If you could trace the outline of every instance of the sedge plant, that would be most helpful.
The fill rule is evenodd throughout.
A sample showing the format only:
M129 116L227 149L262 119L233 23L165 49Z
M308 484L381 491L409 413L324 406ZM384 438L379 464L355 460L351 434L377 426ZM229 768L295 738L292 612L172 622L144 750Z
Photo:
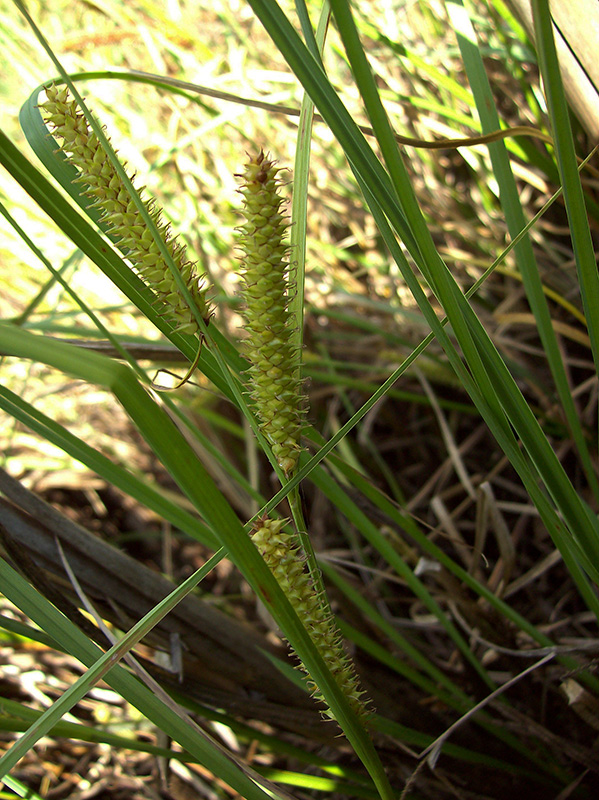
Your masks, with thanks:
M45 337L9 322L0 324L0 348L18 359L43 363L62 373L105 388L119 402L200 518L185 514L182 505L76 437L8 387L0 387L2 409L215 551L221 545L271 614L371 778L338 791L357 796L398 797L407 781L393 776L393 788L370 737L383 732L386 741L426 753L433 740L432 731L401 724L385 704L365 718L355 673L340 642L339 629L401 685L457 723L465 714L476 732L465 748L453 748L451 735L437 744L430 769L445 752L464 764L557 794L574 781L575 754L568 748L568 764L554 757L549 737L531 742L504 722L513 701L508 683L502 706L485 706L484 697L496 699L502 674L487 667L498 652L511 657L523 641L534 656L550 657L592 697L599 687L576 652L559 647L539 618L532 620L503 587L486 579L463 544L464 562L414 520L397 479L380 452L375 454L387 489L369 475L351 436L381 404L403 401L397 382L436 339L436 357L463 394L460 404L441 404L436 413L465 413L481 422L519 482L519 488L560 555L580 605L588 615L599 616L594 584L599 578L598 492L596 443L577 411L546 291L527 232L539 219L525 220L510 160L533 152L525 145L492 135L499 126L478 40L481 17L452 2L447 11L471 89L465 90L394 38L392 27L362 14L347 0L331 0L330 7L344 70L348 67L368 125L356 125L356 111L325 70L321 54L328 13L326 5L315 37L307 5L297 2L297 23L273 0L249 0L249 5L306 94L294 183L308 187L312 105L328 126L337 157L349 165L354 196L368 212L390 259L386 291L410 293L425 338L381 381L378 371L347 377L337 359L324 357L313 374L339 388L348 416L330 429L318 429L304 413L297 306L303 303L287 280L295 270L303 287L304 258L280 238L265 256L261 248L287 230L279 199L273 199L277 169L264 154L252 155L242 190L246 209L240 244L251 251L244 262L249 368L232 340L211 317L202 280L153 205L134 187L73 81L47 46L58 80L42 82L49 91L47 117L53 130L70 120L72 137L50 144L37 90L21 115L33 145L86 216L77 211L5 135L0 139L2 164L69 238L120 288L139 311L192 363L203 337L197 372L237 408L280 478L281 490L265 498L215 447L210 452L234 486L251 495L261 512L240 517L211 474L212 466L189 443L210 444L170 395L156 401L144 371ZM408 63L438 84L446 102L435 107L446 121L462 127L466 105L489 153L468 157L471 168L485 162L498 193L481 190L481 217L500 202L519 276L546 355L561 432L567 431L579 481L561 459L552 428L523 389L522 374L490 336L476 295L508 256L504 250L486 261L482 281L465 293L440 252L424 213L388 114L393 101L374 75L380 54L365 47L366 36L404 67ZM548 126L537 162L564 198L571 227L582 323L594 360L598 352L596 332L598 281L585 206L593 213L592 198L583 193L546 3L534 0L539 62L547 92ZM320 563L326 577L362 620L360 627L333 621L302 539L303 522L297 508L300 484L326 498L361 557L359 574L370 576L362 593L334 561ZM278 793L212 743L197 739L188 726L126 672L113 671L116 689L243 796L260 798ZM3 591L60 644L91 666L100 654L3 562ZM398 590L434 622L434 634L427 640L424 624L414 633L389 614ZM79 124L93 145L89 155L100 184L80 179L54 151L77 155ZM103 73L112 80L133 80L192 96L192 88L159 77ZM55 724L56 717L41 718L12 760ZM483 502L464 474L457 447L453 455L470 502ZM293 235L302 237L307 217L294 197ZM522 35L501 2L487 6ZM276 511L287 497L292 510L294 529ZM443 641L446 660L431 654L431 641ZM421 161L430 175L438 165L427 151ZM367 396L356 410L349 388ZM111 656L74 693L90 686ZM502 560L513 543L508 534L503 541ZM359 323L348 315L342 321L346 330ZM546 140L555 141L557 162ZM23 241L38 246L21 228ZM505 627L509 635L493 648ZM402 314L388 302L389 315ZM108 333L122 347L118 332ZM415 91L414 106L424 101Z
M184 258L184 249L172 240L168 228L161 220L161 213L153 204L142 199L116 157L103 133L90 115L79 111L76 101L70 98L66 89L58 89L52 85L45 88L47 100L40 107L42 117L60 143L67 162L77 168L76 183L84 184L81 194L90 199L87 207L100 209L100 223L122 251L162 305L161 313L170 313L174 321L173 333L191 334L198 331L193 318L199 315L204 333L209 315L204 289L199 286L193 265ZM314 606L310 607L305 601L297 608L295 588L283 581L283 587L291 594L290 601L300 615L297 619L302 634L328 664L328 678L321 682L322 666L309 667L312 682L323 698L327 693L326 683L332 681L338 695L350 694L343 703L352 702L356 711L362 709L351 666L340 643L340 636L330 619L321 614L316 618ZM350 713L348 734L366 754L383 793L387 794L388 784L371 745ZM295 643L295 636L289 635L295 651L304 663L311 663L302 656L303 645ZM334 711L335 702L328 704L331 718L344 715ZM271 575L281 577L271 560L269 567ZM317 609L322 610L327 604L317 600ZM6 764L14 763L18 748ZM297 561L302 571L304 565L298 554ZM285 464L285 472L289 472L289 458ZM260 593L264 596L267 587L261 586ZM26 745L30 737L25 737L21 746ZM307 583L306 592L314 588ZM262 358L268 357L263 347ZM35 731L44 730L40 724ZM83 109L83 100L77 98Z
M263 434L272 447L274 456L287 478L294 470L300 450L301 392L298 385L298 359L289 335L293 322L288 310L293 284L289 271L285 233L288 223L279 210L283 200L278 191L277 168L261 153L247 165L243 189L245 222L240 240L244 255L242 260L247 301L248 353L253 398ZM66 89L52 85L46 89L47 99L39 108L68 161L76 167L84 192L101 211L100 221L142 278L176 322L175 332L198 334L199 329L192 312L129 193L102 146ZM316 594L298 547L280 532L281 523L263 519L255 528L252 537L270 569L300 618L335 679L356 711L364 712L355 674L330 615L327 601ZM207 324L209 316L205 287L201 287L193 264L184 258L185 248L174 241L154 202L148 201L146 208L171 256L195 306Z

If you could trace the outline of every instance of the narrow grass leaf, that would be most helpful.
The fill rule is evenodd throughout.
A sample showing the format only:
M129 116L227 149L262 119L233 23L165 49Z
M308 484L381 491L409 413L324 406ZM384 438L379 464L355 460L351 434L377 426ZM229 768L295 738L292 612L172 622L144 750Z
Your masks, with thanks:
M532 0L538 58L547 100L547 105L552 124L557 160L563 187L564 199L569 222L581 293L596 369L599 373L599 276L576 159L568 106L565 95L556 49L548 0Z

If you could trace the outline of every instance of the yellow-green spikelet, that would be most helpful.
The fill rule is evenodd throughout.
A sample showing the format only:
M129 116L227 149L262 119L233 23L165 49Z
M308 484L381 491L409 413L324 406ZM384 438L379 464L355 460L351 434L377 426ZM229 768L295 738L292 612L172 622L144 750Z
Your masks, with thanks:
M52 126L52 134L62 140L61 149L81 174L76 180L83 184L85 194L94 200L94 205L99 208L108 232L120 248L126 249L126 257L177 322L177 330L182 333L195 334L199 327L193 314L175 281L174 277L132 198L115 169L104 148L90 128L86 119L66 87L60 88L54 84L46 88L47 101L39 106L45 121ZM194 263L185 258L185 248L171 236L168 224L161 220L162 213L153 200L143 201L157 227L204 321L208 322L211 314L205 287L200 285ZM144 188L137 192L143 196Z
M257 521L251 536L273 575L303 624L322 658L354 711L364 717L368 712L353 664L345 650L340 634L329 612L325 610L316 591L297 542L297 537L282 530L286 520L261 519ZM316 685L302 664L302 668L308 675L313 693L324 703ZM332 713L328 709L325 715L332 717Z
M283 200L279 193L278 167L262 153L250 160L243 175L244 183L240 191L245 199L243 213L247 221L239 229L239 243L242 250L242 266L248 335L247 350L250 366L251 393L254 398L262 432L271 445L274 456L286 476L293 474L300 451L300 435L303 398L298 373L299 356L290 339L294 324L289 308L294 286L290 278L286 233L289 223L280 210Z

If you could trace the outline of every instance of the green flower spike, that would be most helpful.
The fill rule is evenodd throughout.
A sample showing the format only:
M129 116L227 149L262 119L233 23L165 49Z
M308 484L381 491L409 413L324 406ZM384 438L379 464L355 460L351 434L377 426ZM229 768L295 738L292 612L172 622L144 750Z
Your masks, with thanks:
M294 472L300 452L300 436L303 399L299 377L299 356L290 338L294 322L288 308L294 288L287 256L289 247L285 235L289 222L279 211L284 200L279 193L278 169L262 152L247 164L241 193L244 197L244 215L247 221L239 229L239 243L243 252L242 267L245 285L246 316L248 333L247 352L251 365L249 370L252 394L263 434L270 444L276 460L287 477Z
M40 106L46 124L51 124L53 136L62 140L61 149L81 174L76 180L84 185L84 192L102 212L101 217L108 233L124 251L129 261L178 323L176 328L178 332L192 335L198 332L199 326L187 302L180 292L173 275L133 200L116 171L104 148L90 128L87 121L66 87L60 88L53 84L46 88L47 101ZM200 285L194 263L185 259L185 248L171 236L168 224L162 221L162 213L153 200L143 201L157 227L189 292L205 322L209 321L211 314L206 296L206 288ZM143 196L143 187L138 193Z
M365 716L369 710L362 699L357 676L352 662L344 648L340 634L330 614L323 606L306 567L305 560L298 545L296 536L281 531L287 520L273 520L264 518L257 521L251 536L273 575L303 624L318 651L353 710L360 716ZM324 702L316 685L302 665L308 677L310 687L318 699ZM332 712L328 709L324 712L327 717L334 718Z

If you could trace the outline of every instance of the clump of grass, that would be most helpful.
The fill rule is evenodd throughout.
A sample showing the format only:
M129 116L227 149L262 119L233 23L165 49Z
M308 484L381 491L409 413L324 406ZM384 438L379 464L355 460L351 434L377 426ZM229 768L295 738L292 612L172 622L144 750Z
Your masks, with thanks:
M369 291L368 300L384 300L385 308L377 320L371 316L382 303L370 304L366 321L363 303L355 314L332 308L331 320L341 319L344 327L322 327L321 340L325 346L341 348L345 363L339 365L338 348L315 377L335 387L346 407L341 412L352 418L332 420L338 431L331 437L325 424L316 423L314 433L329 435L327 454L337 447L336 461L323 466L313 461L310 480L325 493L333 509L329 518L342 520L338 532L347 536L360 577L359 590L340 578L337 567L330 567L330 576L365 620L360 631L368 630L368 637L349 632L377 664L377 669L389 667L387 698L380 721L389 737L400 745L421 739L478 700L480 681L473 683L473 669L491 690L504 669L514 673L522 659L507 660L510 650L526 650L529 642L545 648L568 644L564 615L571 613L577 636L581 635L577 612L592 610L598 615L596 597L580 568L581 564L593 574L597 560L594 520L576 496L576 491L596 509L597 491L592 505L583 470L573 467L576 456L571 449L566 463L570 475L565 475L550 449L560 446L560 459L569 434L562 430L562 417L548 373L544 382L537 361L534 371L518 368L518 355L524 353L528 362L529 352L527 334L512 337L513 346L506 363L518 378L517 386L500 362L496 353L505 351L505 326L495 349L487 339L488 322L503 300L510 300L506 310L518 310L517 302L525 305L536 345L538 331L551 335L551 322L538 313L543 287L534 284L543 273L521 247L514 256L518 263L517 280L524 279L527 297L520 298L511 278L493 281L490 269L473 307L464 304L461 291L494 260L505 233L504 220L515 220L513 211L525 193L516 194L504 210L499 203L510 196L502 184L499 198L492 189L506 178L485 154L467 153L464 164L461 156L432 155L410 158L407 180L397 160L397 144L391 142L371 101L380 93L388 111L396 104L395 128L400 126L407 106L411 111L407 122L420 136L431 137L431 133L458 136L467 123L463 111L475 107L462 88L445 73L450 57L456 61L454 72L460 79L467 73L457 55L454 32L445 18L437 20L427 7L419 16L410 18L412 32L400 16L396 31L390 18L357 19L361 35L369 34L368 54L377 77L376 85L367 85L369 73L357 59L360 51L350 37L352 20L347 15L348 4L333 1L337 22L336 34L344 34L348 58L360 83L360 96L371 109L371 121L379 138L375 154L352 128L352 118L357 116L350 107L343 122L344 106L332 87L343 86L348 74L346 58L339 59L344 74L336 76L334 64L326 63L332 86L293 37L295 19L287 26L258 0L251 0L251 5L260 12L299 78L319 98L318 107L334 132L327 155L327 167L334 163L334 176L327 172L327 180L316 180L310 189L311 202L322 185L326 213L314 213L318 230L312 230L314 264L328 286L340 284L348 309L354 309L354 295ZM517 780L522 791L540 792L537 783L555 794L573 783L581 758L589 763L593 756L586 747L587 733L576 718L574 707L568 708L557 699L558 670L552 667L546 678L555 714L549 715L546 724L560 735L553 738L541 732L531 748L530 736L513 727L507 729L503 712L508 713L508 703L502 704L502 716L497 725L493 704L488 707L485 720L482 714L471 715L473 734L464 729L462 743L474 748L445 773L467 781L470 790L500 798L508 795ZM425 345L409 345L409 356L382 386L377 374L389 360L395 365L398 354L406 345L406 328L417 319L433 329L438 345L438 364L444 368L449 364L472 398L458 406L453 402L454 384L450 382L452 398L439 397L438 416L447 432L451 460L464 487L448 485L450 460L441 467L447 447L433 430L424 427L423 420L430 426L431 413L416 417L420 407L405 392L405 371ZM260 137L278 152L285 152L286 128L278 139L270 130L250 128L253 112L246 113L237 140L229 127L222 146L199 135L195 140L202 158L194 160L193 181L198 177L197 165L207 152L211 165L206 174L230 175L233 169L213 168L215 153L232 155ZM361 221L371 219L344 171L346 155L369 193L373 217L370 252L365 249ZM253 576L251 560L244 564L239 541L257 561L257 554L237 524L227 540L228 551L239 556L238 562L245 575ZM184 459L170 438L162 450L163 462L173 475L185 473L193 459ZM555 249L555 263L571 283L571 291L560 290L558 301L580 295L575 271L565 269L561 239ZM591 395L585 410L581 405L580 420L586 419L581 443L596 441L595 397ZM594 307L596 266L593 258L587 259L580 286L588 296L589 309ZM468 29L467 16L455 16L453 25L461 43L468 43L464 61L472 58L474 37ZM297 462L297 450L286 441L279 443L271 431L271 447L291 447L292 458L285 451L278 453L282 470L290 477ZM526 686L517 697L512 690L507 700L535 718L538 708L529 700L537 695ZM471 84L476 90L480 109L487 110L493 106L492 98L481 95L482 71L470 60ZM559 426L546 425L553 420L543 413L541 431L529 412L539 418L539 392L545 385L547 392L545 408L555 408ZM394 343L383 364L383 353L373 352L372 340L356 334L366 328L378 337ZM573 377L586 370L586 363L581 367L579 350L573 351L560 341L557 357L572 358ZM430 222L429 231L435 238L434 244L422 224L409 190L412 182L426 190L419 193L420 208ZM541 561L539 548L551 547L550 532L564 556L563 562ZM465 436L471 431L477 408L490 431L483 441ZM500 93L508 97L523 96L514 85L515 71L506 52L506 90ZM565 655L557 649L557 659L581 676L586 662L575 654ZM197 508L208 520L216 501L205 502L206 485L192 495ZM545 608L558 609L560 618L552 639L545 634ZM266 50L256 45L256 27L247 35L247 19L237 28L251 45L251 58ZM363 424L357 444L350 436L380 399L375 425ZM413 259L407 264L395 239L407 230L398 208L406 212L408 235L402 238ZM87 356L77 357L69 355L68 373L85 374ZM218 224L213 239L222 243L222 215L212 202L206 204ZM423 605L439 624L422 626L421 619L409 619L411 613L417 614ZM448 314L453 338L444 337L444 329L437 323L440 310ZM288 549L295 549L302 533L279 541L285 559ZM182 132L197 132L196 118L186 109ZM568 605L563 603L564 585L572 586L572 576L580 588L581 603L574 592L568 592ZM496 531L500 554L497 558L494 546L483 543L488 529ZM425 517L436 527L432 535L422 531L414 515ZM569 117L564 102L554 117L556 131ZM306 509L314 520L323 518L321 506L311 505L308 493ZM520 391L534 381L533 401L527 407ZM317 141L313 153L313 167L323 168L319 149L327 145ZM447 787L437 790L431 780L425 791L428 797L445 796ZM438 525L448 533L442 549L434 543ZM270 359L265 367L262 389L267 397L268 371L278 366ZM491 656L502 659L501 670L485 671ZM483 493L487 483L500 489L500 502L494 503L492 493ZM518 471L532 502L522 504L523 490L514 477ZM580 402L582 385L566 387L568 395ZM324 291L314 295L319 318L329 311L321 308ZM267 547L275 547L281 532L276 525L265 525L275 537ZM380 275L373 266L372 253L379 254L379 245L382 255ZM433 243L450 262L450 271L443 269ZM597 694L597 679L585 673L582 679ZM162 431L163 423L144 427L148 437ZM425 59L420 57L422 40L428 36L431 45ZM524 63L522 82L530 87L532 73ZM579 211L569 218L586 226L587 215ZM230 782L238 792L248 797L235 774ZM513 241L523 226L516 221L509 230ZM293 576L300 573L302 550L293 564ZM381 152L390 170L384 172L375 156ZM358 754L372 768L372 760L363 746ZM399 507L389 502L385 490L394 490ZM405 680L394 682L391 670L411 682L404 693ZM198 193L190 192L189 208L197 208ZM484 130L498 128L498 122L483 119ZM381 796L392 797L377 774ZM282 244L281 263L288 272L286 247ZM179 509L171 508L171 520L180 525ZM512 575L513 568L524 570L530 564L530 575ZM327 404L327 423L335 415L335 405ZM228 495L238 497L238 481L233 481ZM214 250L228 259L230 250L222 245ZM479 567L483 556L492 562L488 571ZM506 746L511 748L510 758L501 764L494 756L505 758ZM371 446L372 459L364 456L363 442ZM523 325L520 314L513 314L512 326ZM548 172L547 190L554 186L553 170ZM455 123L456 131L441 130L441 124ZM38 358L40 344L31 345L32 358ZM364 363L356 364L359 348L364 348ZM520 109L513 107L510 120L521 118ZM528 165L533 168L541 154L534 152ZM501 49L494 38L491 50L500 57ZM384 751L388 768L393 773L395 764ZM501 71L500 59L492 59L497 76ZM453 415L446 426L443 411L448 408ZM354 376L358 366L365 378L358 383ZM327 527L328 537L335 536L335 522ZM222 516L212 528L222 534ZM440 40L448 31L453 35L447 51L447 40ZM512 484L517 502L508 505ZM455 557L448 554L450 544L457 542ZM279 352L294 359L293 347ZM553 159L545 155L541 161L553 168ZM258 94L262 87L254 81L251 94ZM292 445L298 441L298 426L293 429ZM117 486L122 479L115 472L110 478ZM556 84L555 76L547 75L546 85ZM142 422L146 408L142 404L137 415ZM48 347L48 359L53 358L54 341ZM418 114L425 107L437 113L428 115ZM481 53L489 52L489 42L484 40ZM465 285L456 288L451 281L454 277ZM543 254L551 249L544 248L539 267L547 263ZM545 434L557 442L547 447ZM492 90L497 97L499 84L495 79ZM282 631L291 637L291 628L281 625ZM332 294L328 302L338 302L339 294ZM444 758L452 743L444 741ZM219 34L230 48L231 37ZM534 537L524 534L534 524ZM588 314L589 328L593 328L593 314ZM402 728L393 725L395 719L402 719ZM282 326L293 330L293 319ZM227 777L227 769L221 767L220 777ZM596 450L591 444L593 464L596 459ZM405 637L401 631L407 626L412 628ZM476 532L472 527L476 504ZM297 577L292 578L290 591L294 590ZM389 230L387 219L395 226L395 232ZM423 314L416 318L417 302ZM535 169L527 169L526 174L534 177ZM341 370L352 369L349 379ZM553 788L547 789L547 779L554 782ZM272 291L274 303L282 300ZM315 663L311 670L316 677L318 668ZM547 34L537 37L538 43L547 38ZM358 99L357 92L343 93ZM586 317L577 317L586 328ZM294 291L287 285L282 294ZM348 788L348 797L358 794ZM483 723L484 731L473 728ZM414 264L420 273L414 278ZM504 512L507 524L500 524ZM589 368L595 375L594 365L589 362ZM261 334L272 333L267 326ZM393 386L402 377L402 386ZM493 515L486 513L491 503ZM562 182L571 188L572 180ZM409 546L409 559L403 552ZM322 600L318 590L312 594ZM572 549L570 535L577 547ZM369 399L358 409L365 396ZM398 276L401 270L406 284ZM463 534L463 541L453 534ZM495 739L502 741L499 750ZM249 82L244 74L243 86ZM505 113L505 96L501 107Z

